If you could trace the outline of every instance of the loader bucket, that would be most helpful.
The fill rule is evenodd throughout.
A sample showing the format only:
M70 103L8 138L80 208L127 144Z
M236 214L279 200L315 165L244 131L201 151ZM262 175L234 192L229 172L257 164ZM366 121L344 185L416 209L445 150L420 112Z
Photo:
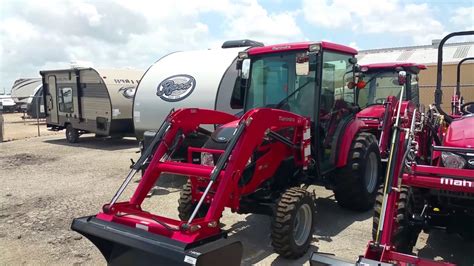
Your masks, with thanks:
M229 266L240 265L243 250L241 242L229 240L221 236L215 237L194 243L189 244L143 230L127 226L98 219L93 216L74 219L71 228L88 238L101 252L109 265L224 265Z

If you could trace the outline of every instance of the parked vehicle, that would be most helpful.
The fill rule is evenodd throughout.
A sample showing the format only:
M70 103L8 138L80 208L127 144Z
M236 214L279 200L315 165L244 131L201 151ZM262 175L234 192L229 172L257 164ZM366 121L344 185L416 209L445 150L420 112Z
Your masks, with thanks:
M459 109L455 106L454 111L460 110L460 114L449 114L441 109L442 88L443 45L451 38L457 36L474 35L474 31L464 31L449 34L441 40L438 49L437 80L434 104L425 111L423 107L417 108L412 103L403 104L401 100L396 104L397 112L395 125L393 133L385 183L379 190L374 210L372 235L374 239L368 243L366 252L355 265L454 265L448 262L433 261L415 256L411 253L421 231L429 233L433 230L443 230L449 233L457 233L465 239L473 241L474 235L474 147L474 115L469 111L474 102L465 103ZM313 265L327 264L354 265L314 252L310 260ZM456 90L454 96L460 98L460 91Z
M138 86L133 102L133 116L135 131L137 139L142 140L145 131L156 131L170 110L192 106L198 108L214 109L233 114L238 113L242 109L235 109L230 106L230 96L235 85L240 84L236 67L237 55L239 51L246 50L250 47L262 46L264 44L251 40L226 41L220 49L174 52L162 57L148 68Z
M20 78L15 81L12 87L11 92L11 98L15 101L18 111L23 112L27 112L28 105L35 101L35 97L42 88L42 83L41 78Z
M97 215L75 219L71 228L90 239L101 251L109 264L127 263L152 264L158 261L163 264L240 265L242 246L240 242L225 239L226 233L219 228L219 220L226 206L234 212L267 214L272 217L272 244L276 252L287 258L299 258L307 251L312 239L315 220L315 203L312 195L307 189L310 184L331 183L341 206L362 211L372 207L380 178L380 157L375 135L360 131L364 122L354 118L358 108L336 95L336 90L346 86L345 75L354 67L356 50L342 45L326 42L305 42L251 48L240 53L236 65L241 74L240 86L234 86L230 106L244 109L244 114L240 117L218 111L195 108L179 109L170 113L111 201ZM184 186L178 205L180 221L143 211L140 207L149 191L163 172L188 176L190 181ZM179 162L170 159L189 136L196 133L208 135L208 140L201 146L187 146L187 160ZM119 197L137 172L143 168L148 165L131 200L118 202ZM213 133L205 129L201 125L212 125L217 128Z
M73 68L69 69L39 71L42 77L44 90L44 100L46 104L46 117L47 127L53 130L59 130L66 129L66 138L68 142L73 143L77 142L81 134L88 133L94 133L99 136L134 136L134 131L132 117L132 101L136 87L143 74L142 70L116 69Z

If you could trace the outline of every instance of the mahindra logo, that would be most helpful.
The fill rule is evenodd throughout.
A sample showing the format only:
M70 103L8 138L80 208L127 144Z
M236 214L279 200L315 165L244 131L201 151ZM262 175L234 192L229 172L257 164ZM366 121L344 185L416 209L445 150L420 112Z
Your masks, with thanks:
M179 101L185 98L191 94L194 89L196 85L196 82L193 76L182 74L180 75L176 75L168 77L164 80L158 85L156 95L162 99L166 101L173 102Z
M280 116L278 117L279 121L286 122L295 122L295 119L290 117L286 117Z
M469 188L473 187L473 185L471 181L455 179L451 178L442 178L441 177L440 182L442 185L447 185L463 187L469 187Z

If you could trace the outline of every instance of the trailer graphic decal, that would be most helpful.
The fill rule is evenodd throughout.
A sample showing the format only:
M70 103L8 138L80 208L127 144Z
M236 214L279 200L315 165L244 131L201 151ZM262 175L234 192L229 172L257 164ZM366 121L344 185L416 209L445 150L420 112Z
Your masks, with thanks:
M175 75L169 77L164 80L158 85L156 95L162 99L166 101L173 102L179 101L185 98L190 95L193 91L195 87L196 83L194 77L184 74L179 75Z
M124 85L126 86L122 86L118 91L119 92L126 98L129 99L133 99L134 96L136 91L136 86L132 85Z

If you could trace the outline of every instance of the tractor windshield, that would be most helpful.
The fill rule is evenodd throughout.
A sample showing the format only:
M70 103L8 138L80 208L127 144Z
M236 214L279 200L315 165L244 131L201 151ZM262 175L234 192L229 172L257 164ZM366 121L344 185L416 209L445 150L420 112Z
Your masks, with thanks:
M359 90L358 105L363 108L370 105L377 104L383 104L388 96L396 96L399 100L402 86L398 84L398 76L397 72L393 71L394 72L377 72L373 73L365 74L363 80L367 83L365 87Z
M297 62L308 60L310 66L315 64L315 55L305 55L301 52L290 52L286 53L268 54L252 59L250 77L250 85L248 91L245 108L247 110L259 107L267 107L278 108L293 112L305 116L312 117L315 85L315 71L314 67L309 67L308 71L304 73L296 69Z

